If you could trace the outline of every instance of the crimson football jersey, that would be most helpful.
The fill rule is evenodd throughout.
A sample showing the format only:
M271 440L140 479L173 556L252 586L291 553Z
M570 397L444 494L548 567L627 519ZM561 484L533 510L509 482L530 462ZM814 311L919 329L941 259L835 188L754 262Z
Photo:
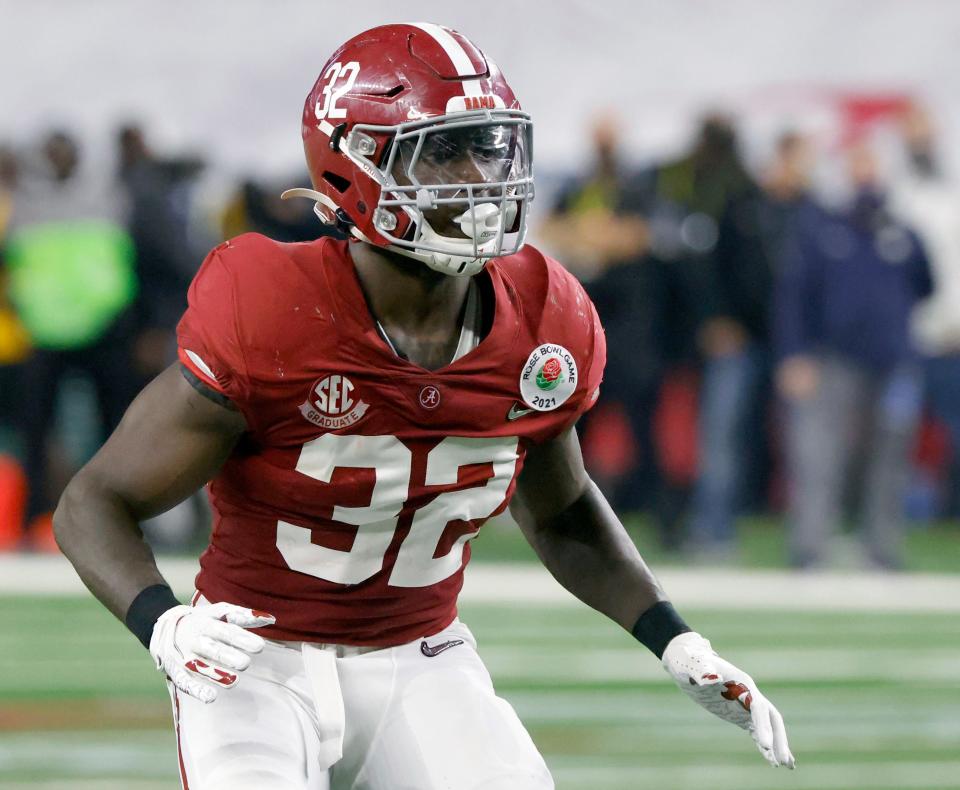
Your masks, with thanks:
M366 645L396 645L440 631L453 620L472 538L487 519L507 508L527 447L559 435L595 402L605 360L605 340L595 310L578 282L558 264L529 246L512 256L492 260L479 275L495 306L489 330L476 348L439 370L429 371L395 354L381 336L370 313L345 242L329 239L287 245L249 233L212 250L189 289L189 306L177 329L181 363L203 384L233 402L246 418L248 429L208 489L215 517L211 541L202 558L196 587L210 601L225 601L274 613L277 624L261 631L269 638Z

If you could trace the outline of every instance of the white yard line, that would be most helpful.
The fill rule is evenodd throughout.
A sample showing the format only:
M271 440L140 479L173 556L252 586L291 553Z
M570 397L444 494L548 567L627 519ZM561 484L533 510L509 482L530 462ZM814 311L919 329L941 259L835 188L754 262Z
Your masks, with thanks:
M960 575L903 573L895 574L844 571L838 572L796 573L785 571L735 569L673 568L658 573L660 581L679 607L724 608L806 611L847 611L960 612ZM462 598L465 602L486 603L518 603L555 606L580 605L542 568L535 565L500 563L475 563L468 569ZM86 590L67 561L61 556L0 554L0 594L47 595L81 594ZM198 567L196 559L160 558L161 570L177 592L183 595L190 594Z
M708 608L732 607L745 609L835 611L960 611L960 575L860 573L847 571L837 572L798 573L787 571L735 569L673 568L658 572L657 577L677 606ZM491 602L521 601L533 604L570 604L574 599L543 569L534 565L480 564L468 568L463 596L466 601Z
M749 666L751 673L767 682L882 681L895 683L902 680L905 666L910 666L912 675L933 683L951 684L956 676L956 649L931 646L928 641L919 641L916 649L890 649L871 651L868 660L862 650L805 647L779 651L742 648L726 649L723 633L719 631L712 640L725 656L743 666ZM658 661L638 660L635 645L628 644L622 649L568 648L559 653L554 649L544 649L519 643L509 646L492 645L481 641L480 651L488 670L501 682L509 679L512 683L554 681L561 683L573 678L580 682L602 683L662 680L665 674ZM537 635L532 631L528 642L534 643Z
M156 781L124 778L119 780L97 778L92 780L62 779L53 779L49 780L39 779L26 782L3 782L0 786L3 790L180 790L180 785L177 779L173 778L163 781Z
M555 758L550 760L552 772L559 786L603 789L648 787L669 788L710 788L714 790L770 790L773 786L796 790L821 790L825 788L869 788L873 790L909 790L913 788L940 788L956 790L959 763L955 761L893 762L845 762L832 765L800 763L797 772L788 772L783 769L775 776L763 762L754 767L706 762L700 765L672 765L659 768L586 763L578 765L573 758Z

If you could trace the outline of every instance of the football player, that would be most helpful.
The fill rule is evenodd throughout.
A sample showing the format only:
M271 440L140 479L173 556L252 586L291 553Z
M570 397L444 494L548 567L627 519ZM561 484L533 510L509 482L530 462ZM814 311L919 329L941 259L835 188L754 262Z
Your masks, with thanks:
M560 265L523 242L532 197L532 125L497 66L463 35L435 24L394 24L363 32L334 52L305 101L302 132L313 188L290 191L313 200L320 218L343 229L351 238L284 245L253 233L225 242L208 254L189 291L189 306L178 328L179 361L145 388L99 453L70 483L55 514L56 538L88 587L140 639L169 681L184 788L510 788L552 788L545 763L509 704L497 696L456 603L473 538L485 521L508 508L547 568L574 595L620 624L656 655L686 694L718 716L749 731L764 757L774 765L794 766L781 716L748 675L722 659L681 619L584 468L573 424L596 401L605 358L604 334L584 290ZM160 574L137 524L182 500L208 481L215 522L190 604L178 602Z

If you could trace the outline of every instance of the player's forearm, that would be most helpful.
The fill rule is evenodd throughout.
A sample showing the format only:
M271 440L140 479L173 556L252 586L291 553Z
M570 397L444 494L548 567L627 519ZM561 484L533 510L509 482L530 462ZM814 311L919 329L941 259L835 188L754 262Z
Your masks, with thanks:
M145 589L165 582L158 569L151 549L144 539L137 518L128 504L104 487L91 475L81 472L72 481L62 496L54 516L54 533L58 544L90 591L116 616L123 622L134 599Z
M666 600L666 596L614 512L596 485L590 482L584 494L568 507L545 523L533 523L532 517L521 510L514 512L529 541L548 570L567 589L585 603L608 616L627 630L633 629L640 616L660 601Z

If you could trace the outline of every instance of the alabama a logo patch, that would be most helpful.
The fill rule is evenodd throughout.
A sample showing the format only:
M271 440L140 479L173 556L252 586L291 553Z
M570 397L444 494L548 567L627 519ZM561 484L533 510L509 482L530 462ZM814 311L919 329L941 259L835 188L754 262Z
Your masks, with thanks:
M359 421L367 412L369 405L356 396L354 385L346 376L331 374L321 379L314 384L307 399L299 408L303 417L315 425L328 430L335 430L353 425Z
M519 383L522 397L526 404L537 411L548 411L558 408L574 393L578 380L578 369L572 354L565 347L545 342L532 351L522 369Z

